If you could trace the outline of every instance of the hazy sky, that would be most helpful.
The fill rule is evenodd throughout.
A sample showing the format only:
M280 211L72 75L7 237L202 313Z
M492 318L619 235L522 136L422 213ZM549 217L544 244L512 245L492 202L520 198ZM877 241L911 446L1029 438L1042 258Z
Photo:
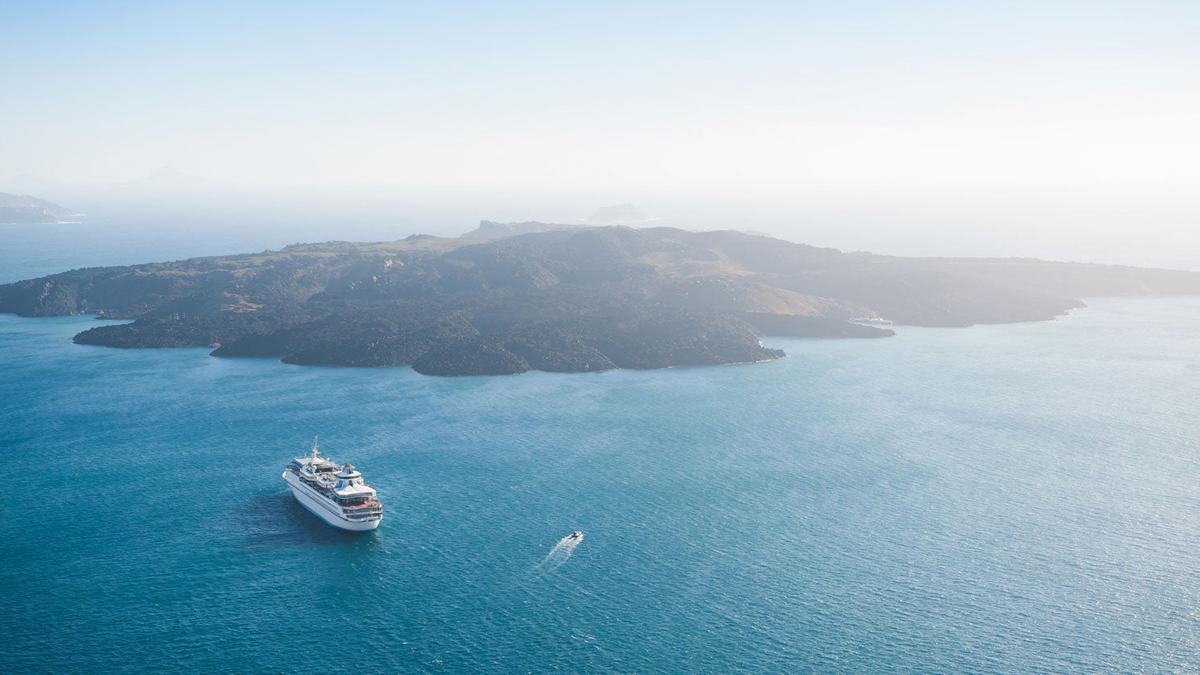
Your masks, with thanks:
M1129 236L1149 233L1188 248L1200 236L1200 2L1093 2L947 2L259 3L253 10L238 4L0 2L0 189L15 176L97 185L130 181L166 165L223 186L287 188L458 189L577 192L654 202L654 195L702 195L749 227L776 228L770 214L801 213L850 230L896 227L1014 228L1066 238L1093 230Z

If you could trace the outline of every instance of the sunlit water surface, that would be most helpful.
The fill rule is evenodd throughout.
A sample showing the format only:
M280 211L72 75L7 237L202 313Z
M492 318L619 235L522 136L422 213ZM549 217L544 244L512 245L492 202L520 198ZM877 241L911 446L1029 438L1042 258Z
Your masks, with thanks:
M897 338L877 341L769 341L790 354L779 362L733 367L449 379L420 376L408 369L330 369L208 357L207 350L121 350L73 345L69 337L94 323L89 318L26 319L0 315L0 452L9 465L0 493L0 650L6 670L536 671L921 670L1063 671L1200 669L1200 424L1200 300L1101 300L1061 321L955 330L903 329ZM357 464L381 492L387 517L375 533L349 536L320 523L287 494L279 471L319 433L328 455ZM587 536L569 551L559 541L576 528Z

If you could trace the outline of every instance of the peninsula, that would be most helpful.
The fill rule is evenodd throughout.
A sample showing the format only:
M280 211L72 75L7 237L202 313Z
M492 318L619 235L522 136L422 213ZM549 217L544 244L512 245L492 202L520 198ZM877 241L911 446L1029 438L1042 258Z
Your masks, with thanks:
M62 219L79 215L66 208L52 202L26 195L19 195L4 193L0 193L0 224L47 224L60 222Z
M131 322L100 325L75 335L76 343L117 347L212 347L214 357L276 357L288 363L351 366L407 365L430 375L508 374L529 370L584 371L755 362L784 355L759 343L763 336L873 338L893 335L878 320L921 326L961 326L1051 319L1081 305L1088 296L1200 294L1200 273L1021 259L902 258L814 247L735 231L693 232L670 228L501 226L487 223L473 234L492 233L495 239L413 236L395 242L298 244L276 251L127 266L80 269L0 286L0 312L32 316L88 314Z

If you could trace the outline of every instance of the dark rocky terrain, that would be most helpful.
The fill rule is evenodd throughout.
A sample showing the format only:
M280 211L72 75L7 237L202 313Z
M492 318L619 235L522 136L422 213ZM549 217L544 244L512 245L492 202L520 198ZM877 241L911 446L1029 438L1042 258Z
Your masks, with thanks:
M526 370L587 371L748 362L779 358L783 352L761 346L759 336L865 338L890 336L892 331L858 324L855 319L885 318L904 325L951 326L1050 319L1078 306L1086 296L1200 293L1200 273L1015 259L914 259L841 252L731 231L695 233L675 229L606 227L559 229L485 241L414 236L397 242L304 244L261 253L119 267L88 268L0 286L0 312L45 316L85 313L132 323L100 325L76 335L75 342L116 347L213 346L215 356L275 357L296 364L363 366L409 365L423 373L442 375L519 373Z

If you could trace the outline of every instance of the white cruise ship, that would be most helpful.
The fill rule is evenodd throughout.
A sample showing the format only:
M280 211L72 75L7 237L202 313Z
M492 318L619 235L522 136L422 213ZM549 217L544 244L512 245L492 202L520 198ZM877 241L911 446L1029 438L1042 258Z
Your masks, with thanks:
M373 530L379 526L383 515L382 506L374 489L364 482L362 475L352 464L339 465L319 455L317 443L315 439L310 455L295 458L284 470L282 476L300 504L332 526L342 529L356 531Z

